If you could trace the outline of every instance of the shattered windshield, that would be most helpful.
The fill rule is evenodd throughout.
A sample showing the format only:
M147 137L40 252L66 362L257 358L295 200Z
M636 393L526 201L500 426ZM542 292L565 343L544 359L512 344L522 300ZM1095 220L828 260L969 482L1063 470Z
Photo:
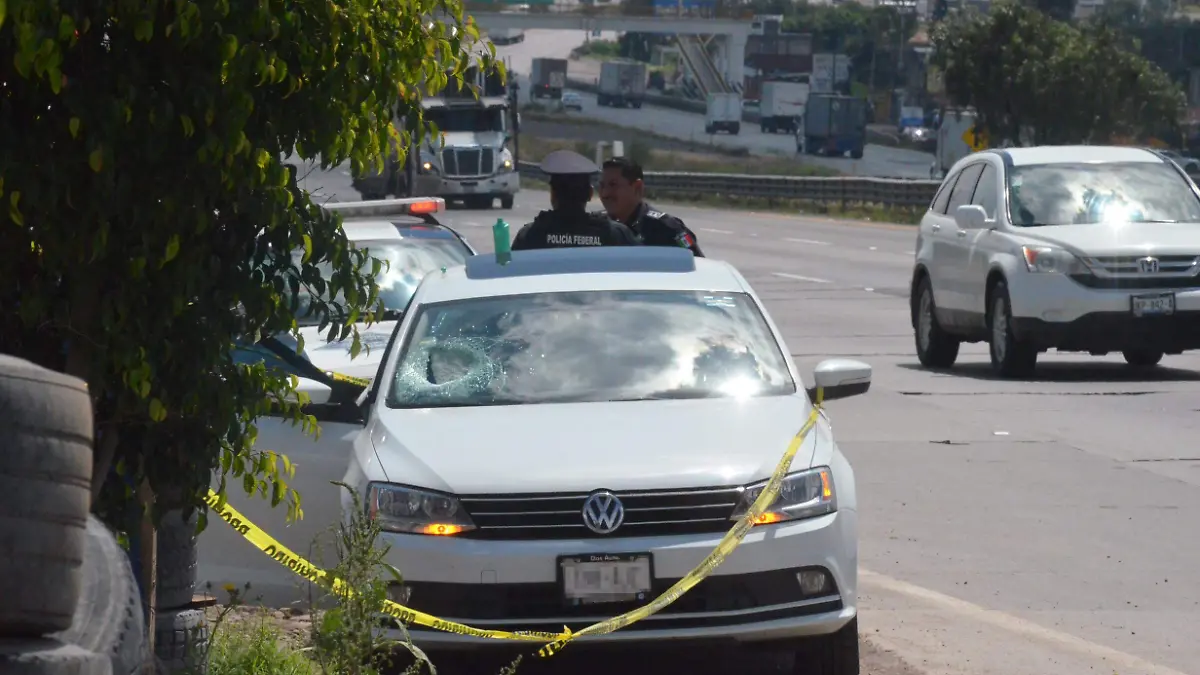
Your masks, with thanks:
M480 298L423 306L406 341L386 401L391 408L510 405L561 402L606 401L787 395L797 391L783 354L754 302L745 294L678 291L583 291Z
M393 320L406 308L420 281L427 274L442 267L451 267L463 264L471 253L455 237L441 238L409 238L399 241L357 241L353 244L358 248L366 249L369 255L384 262L376 279L379 289L379 296L385 311L382 320ZM322 317L316 312L307 316L312 297L311 290L301 285L299 296L300 304L296 314L298 326L320 325ZM317 265L323 279L328 281L332 274L332 267L326 262ZM292 254L298 266L304 253L300 251ZM344 302L344 298L339 295L338 302Z
M1102 163L1064 163L1018 166L1010 170L1009 186L1011 222L1017 226L1155 222L1160 223L1200 223L1200 202L1189 184L1174 167L1162 162L1106 162Z

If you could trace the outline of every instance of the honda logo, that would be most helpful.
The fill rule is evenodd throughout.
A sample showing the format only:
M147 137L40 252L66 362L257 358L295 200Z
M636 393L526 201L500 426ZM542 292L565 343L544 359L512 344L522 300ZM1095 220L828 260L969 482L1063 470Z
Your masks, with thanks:
M615 495L607 491L591 494L584 503L582 511L583 523L593 532L599 534L610 534L618 529L623 522L625 515L623 504Z
M1141 273L1158 273L1160 269L1160 264L1158 259L1153 257L1146 257L1138 260L1138 268Z

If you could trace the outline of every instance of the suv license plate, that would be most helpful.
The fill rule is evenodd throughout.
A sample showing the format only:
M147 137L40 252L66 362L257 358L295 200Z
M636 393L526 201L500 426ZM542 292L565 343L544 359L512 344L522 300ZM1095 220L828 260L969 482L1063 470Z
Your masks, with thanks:
M1139 317L1146 316L1169 315L1175 312L1175 294L1162 294L1160 295L1136 296L1131 297L1132 315Z
M560 578L564 600L571 605L645 600L652 588L652 564L650 553L633 554L588 554L576 556L560 556L559 561Z

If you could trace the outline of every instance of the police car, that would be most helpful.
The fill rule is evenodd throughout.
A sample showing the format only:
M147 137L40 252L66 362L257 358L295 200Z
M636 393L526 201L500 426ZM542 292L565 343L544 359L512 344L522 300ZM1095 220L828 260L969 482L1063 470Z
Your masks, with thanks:
M351 340L328 341L329 325L321 332L319 315L304 316L311 298L307 289L302 288L297 319L304 342L304 356L319 370L370 379L374 375L384 348L399 318L411 300L419 282L428 273L442 268L462 265L476 250L455 230L438 222L435 215L446 208L442 198L408 198L384 201L327 204L325 208L343 215L343 229L351 246L368 250L369 255L386 262L376 279L384 307L383 319L369 326L364 323L357 324L363 350L357 358L350 359ZM326 262L317 266L327 280L333 270ZM300 258L304 251L294 251L293 256Z
M781 336L753 289L733 266L669 247L602 247L513 252L507 265L486 254L425 276L395 333L372 385L353 402L317 381L301 381L318 414L335 409L322 441L327 455L350 459L342 481L360 491L406 583L392 587L394 599L420 611L480 628L560 632L565 624L575 630L646 604L699 564L753 501L812 410L811 396ZM798 673L823 663L822 673L857 674L857 508L854 472L822 418L800 447L778 498L722 566L662 612L610 634L580 638L587 642L638 644L663 640L722 641L797 653ZM872 369L858 361L829 360L818 365L812 379L831 401L868 390ZM423 648L460 650L499 642L413 626L410 635ZM343 490L343 514L359 507ZM353 423L345 414L351 404L360 415Z

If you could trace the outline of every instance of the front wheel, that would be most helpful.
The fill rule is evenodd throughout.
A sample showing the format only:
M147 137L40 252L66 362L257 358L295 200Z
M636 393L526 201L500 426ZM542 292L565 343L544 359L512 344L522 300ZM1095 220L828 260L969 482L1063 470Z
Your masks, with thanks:
M1124 358L1128 365L1136 367L1147 368L1157 366L1165 355L1163 351L1140 349L1122 351Z
M936 307L929 278L924 276L917 288L915 311L915 337L917 354L920 362L923 366L931 368L949 368L955 363L961 343L942 328L936 318Z
M1013 330L1010 296L1005 282L999 280L993 290L989 317L990 339L990 353L992 368L999 376L1007 378L1019 378L1031 376L1035 369L1038 352L1031 342L1018 339Z
M501 197L500 198L501 209L509 210L513 208L514 202L514 197L510 195L506 195Z
M860 658L859 635L856 617L836 632L825 636L810 638L796 650L793 675L860 675Z

